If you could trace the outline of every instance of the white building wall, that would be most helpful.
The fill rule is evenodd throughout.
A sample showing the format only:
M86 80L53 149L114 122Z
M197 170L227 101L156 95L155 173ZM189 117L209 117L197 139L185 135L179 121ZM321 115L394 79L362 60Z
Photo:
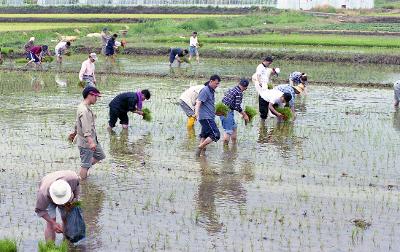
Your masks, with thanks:
M277 4L277 8L282 9L299 9L308 10L318 6L324 5L328 5L332 6L336 8L341 8L345 5L347 9L367 9L374 8L374 0L278 0Z

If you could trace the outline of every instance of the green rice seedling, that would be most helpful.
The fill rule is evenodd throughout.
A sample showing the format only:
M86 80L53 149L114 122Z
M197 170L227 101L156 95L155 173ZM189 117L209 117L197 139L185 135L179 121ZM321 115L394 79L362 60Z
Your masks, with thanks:
M49 63L54 61L54 57L50 56L49 56L42 58L42 62L49 62Z
M143 108L142 113L143 111L143 120L147 121L148 122L152 121L152 115L150 109L146 108Z
M257 114L257 112L256 108L255 108L251 106L246 106L245 108L245 112L248 116L249 118L250 123Z
M85 86L85 82L83 81L78 81L78 86L84 88Z
M47 241L49 242L40 241L38 245L38 251L41 252L67 252L68 250L68 245L66 241L64 241L59 245L58 246L52 241Z
M12 48L4 47L5 48L1 48L1 53L6 56L11 55L9 54L13 53L14 50Z
M5 252L15 252L17 251L17 247L16 242L15 240L5 239L1 239L0 242L0 251Z
M221 102L220 102L215 105L216 114L219 116L224 115L222 116L227 116L227 114L229 111L230 110L229 107Z
M283 115L283 120L286 121L290 121L292 119L293 115L291 109L288 107L280 107L276 108L277 109L275 110Z
M29 60L25 58L20 58L18 59L17 60L16 58L15 63L20 64L24 64L28 63Z

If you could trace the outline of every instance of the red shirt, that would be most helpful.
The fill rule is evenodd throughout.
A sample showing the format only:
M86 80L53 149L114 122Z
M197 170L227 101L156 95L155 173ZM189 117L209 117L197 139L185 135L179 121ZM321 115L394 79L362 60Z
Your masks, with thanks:
M42 50L41 46L36 46L32 47L30 51L34 54L39 55L42 51Z

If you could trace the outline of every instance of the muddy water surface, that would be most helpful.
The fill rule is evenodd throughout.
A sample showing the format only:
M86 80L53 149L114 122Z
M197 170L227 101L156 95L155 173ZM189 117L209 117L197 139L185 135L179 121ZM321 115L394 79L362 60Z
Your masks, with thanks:
M205 158L195 159L195 151L199 124L193 133L186 130L186 118L175 102L179 94L190 85L200 84L206 81L172 78L131 78L98 75L100 90L105 94L93 108L96 114L99 139L107 156L106 160L92 169L89 180L82 184L82 197L88 230L88 240L74 251L152 251L156 250L187 251L383 251L399 249L399 184L398 171L400 139L400 114L392 109L392 90L310 86L307 96L296 99L297 119L293 124L278 124L270 118L264 126L256 118L252 125L245 126L238 116L239 141L237 146L223 147L221 142L210 145ZM0 126L2 137L0 141L0 237L16 238L21 251L36 251L38 241L43 240L44 221L36 217L34 211L38 181L48 172L65 169L78 170L80 165L77 147L68 143L65 138L73 126L75 110L81 99L80 92L76 85L76 75L66 74L0 72ZM148 87L152 92L152 99L143 106L151 108L154 120L150 123L142 121L138 115L130 114L130 130L123 131L119 124L114 135L106 131L108 116L107 105L117 93ZM251 86L245 94L244 104L257 106L255 90ZM357 228L352 221L356 219L363 219L372 225L368 229ZM217 95L218 101L229 86L234 86L234 82L222 82Z

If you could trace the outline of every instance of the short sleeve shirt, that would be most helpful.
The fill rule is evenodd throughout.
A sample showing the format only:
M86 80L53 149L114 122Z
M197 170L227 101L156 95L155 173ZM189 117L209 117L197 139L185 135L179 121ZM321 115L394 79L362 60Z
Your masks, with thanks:
M41 53L42 51L42 50L41 46L35 46L31 48L31 52L37 55Z
M257 77L259 74L261 83L260 83L264 88L264 85L267 85L270 81L271 76L272 72L272 69L270 68L266 68L263 64L259 64L257 67L256 72Z
M202 102L202 103L199 110L199 120L208 119L214 119L215 117L215 90L210 87L208 85L201 90L197 99Z

